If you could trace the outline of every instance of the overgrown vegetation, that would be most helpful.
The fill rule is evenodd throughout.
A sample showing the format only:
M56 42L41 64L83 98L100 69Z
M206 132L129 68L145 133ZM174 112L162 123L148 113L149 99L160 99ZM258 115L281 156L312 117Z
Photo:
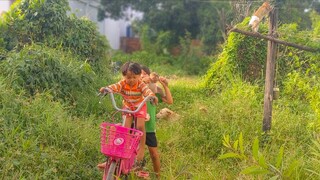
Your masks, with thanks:
M310 149L318 156L317 145L311 141L318 142L319 124L319 81L316 75L319 71L320 66L319 59L319 53L311 53L302 51L291 47L279 46L277 60L277 70L276 74L275 85L281 89L281 96L280 100L274 101L273 126L271 133L261 135L257 126L251 131L247 131L249 127L235 131L224 133L223 144L226 149L222 148L223 152L219 159L233 159L241 168L238 172L244 175L249 174L253 175L257 178L286 179L299 178L319 178L319 174L314 172L319 171L319 166L314 166L310 169L311 165L308 160L310 155L309 153ZM265 71L263 66L266 55L265 43L258 45L262 40L250 38L243 35L232 33L229 37L224 50L212 65L205 77L204 85L216 99L218 97L231 89L238 91L244 90L241 88L237 88L237 84L249 83L245 89L250 89L254 87L259 87L248 97L242 95L245 100L251 97L261 97L256 99L249 99L249 103L245 103L251 108L242 112L249 112L253 109L262 108L262 106L250 106L251 103L263 104L258 99L262 100L264 76ZM303 45L307 45L315 48L319 48L317 30L316 28L312 31L299 31L296 24L283 24L279 29L280 38L285 40ZM250 133L249 138L253 142L251 154L247 149L242 133L245 135ZM236 137L235 132L241 133L239 138L231 143L230 136ZM242 106L241 105L234 108L232 114L236 114L238 108L242 109L246 105ZM243 121L240 114L235 123ZM313 14L313 19L319 18L319 15ZM230 99L231 102L237 102L237 99ZM317 27L318 22L314 21L314 26ZM282 155L285 150L290 151L286 154ZM278 154L273 154L278 147ZM284 138L284 136L291 134L290 137ZM257 123L251 122L251 127ZM250 66L254 68L247 71ZM246 19L243 24L247 24ZM260 30L263 34L264 29ZM255 115L252 111L250 114ZM294 153L291 149L295 149Z
M86 19L79 19L72 15L68 17L67 12L69 9L68 0L62 0L18 0L8 13L5 14L0 25L3 40L1 44L3 45L5 49L10 51L15 48L20 49L27 44L36 43L43 43L50 47L63 49L65 51L71 51L79 60L84 61L95 62L101 60L101 57L105 57L108 46L106 39L99 34L94 23Z
M181 120L172 122L163 120L158 121L157 135L161 157L163 179L320 179L320 135L320 87L318 75L320 70L319 54L308 53L292 48L279 46L276 81L281 93L279 100L273 102L272 130L267 134L262 132L262 114L265 56L266 58L266 42L234 33L230 34L222 52L217 56L204 56L197 48L190 46L192 39L188 34L180 40L181 55L174 57L165 53L171 34L163 31L156 39L156 44L148 42L149 35L143 40L147 48L142 51L130 54L115 52L108 54L108 46L89 21L66 15L66 1L19 1L8 13L1 17L0 34L0 179L101 179L101 174L95 165L105 159L99 151L99 124L103 121L110 121L111 106L109 100L103 100L100 105L96 96L97 89L120 78L117 71L110 71L110 61L136 61L169 78L169 83L174 99L174 104L168 107L182 116ZM279 27L280 38L288 41L319 48L319 15L313 13L313 31L302 31L294 24L284 24ZM266 24L261 24L259 32L266 33ZM205 76L199 79L199 74L206 72L209 61L211 65ZM248 22L248 17L237 27L244 28ZM46 22L48 16L54 27ZM150 158L147 167L152 171ZM160 104L159 109L168 105ZM61 18L64 23L57 22Z

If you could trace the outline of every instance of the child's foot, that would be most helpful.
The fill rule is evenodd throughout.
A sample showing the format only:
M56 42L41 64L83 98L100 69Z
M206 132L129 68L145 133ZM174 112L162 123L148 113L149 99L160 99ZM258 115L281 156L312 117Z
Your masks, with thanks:
M140 171L136 171L135 173L137 177L144 179L150 179L149 174L149 172L142 170L138 170Z
M105 169L106 166L106 162L102 163L101 163L96 166L101 170Z
M160 173L155 173L157 179L159 180L160 178Z
M138 171L143 170L144 167L146 163L145 159L144 159L140 161L136 160L133 166L132 170L134 171Z

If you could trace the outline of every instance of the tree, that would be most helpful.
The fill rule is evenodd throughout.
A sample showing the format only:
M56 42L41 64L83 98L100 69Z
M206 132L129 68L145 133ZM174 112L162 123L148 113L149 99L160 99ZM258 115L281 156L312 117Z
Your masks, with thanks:
M122 18L128 16L123 12L129 7L133 9L144 13L143 19L141 24L147 24L154 32L170 32L173 38L171 43L178 44L179 42L179 38L185 36L186 32L190 32L191 38L201 39L203 40L204 44L213 49L218 42L223 41L223 36L222 32L225 32L225 24L220 23L227 19L222 17L228 17L230 8L229 4L221 1L211 1L189 0L173 0L169 1L163 0L142 0L138 1L130 0L102 0L101 3L102 7L99 13L99 18L102 19L105 17L116 19ZM223 8L223 16L219 16L219 11L220 13ZM211 51L209 47L207 51Z

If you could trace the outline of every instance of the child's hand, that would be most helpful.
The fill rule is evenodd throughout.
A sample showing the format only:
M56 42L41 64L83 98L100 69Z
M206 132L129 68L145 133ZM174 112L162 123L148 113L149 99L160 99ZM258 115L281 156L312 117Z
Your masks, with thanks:
M168 86L168 82L166 78L162 76L159 77L159 82L164 86Z
M154 105L157 105L158 103L158 98L155 96L154 96L151 103Z
M105 87L101 87L99 91L101 93L105 93Z
M142 79L142 80L145 84L149 84L151 81L150 77L148 76L144 76Z
M153 83L157 83L158 80L159 82L159 75L157 73L153 72L150 74L151 83L152 82Z
M111 89L105 87L101 87L99 91L101 93L108 93L112 92Z

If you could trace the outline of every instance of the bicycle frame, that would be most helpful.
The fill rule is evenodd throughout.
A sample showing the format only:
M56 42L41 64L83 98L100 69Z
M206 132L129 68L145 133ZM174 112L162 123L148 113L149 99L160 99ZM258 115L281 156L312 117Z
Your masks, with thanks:
M106 165L104 170L103 179L110 180L120 176L129 174L131 169L134 164L135 158L137 154L140 137L144 134L140 131L134 128L128 128L124 127L125 121L125 117L122 116L122 125L120 125L104 122L100 125L101 129L101 152L107 156ZM122 109L117 107L114 96L110 89L106 88L105 93L99 94L104 96L109 93L113 106L117 111L132 115L134 120L134 114L140 110L146 102L154 97L149 96L144 99L134 111L127 109Z

